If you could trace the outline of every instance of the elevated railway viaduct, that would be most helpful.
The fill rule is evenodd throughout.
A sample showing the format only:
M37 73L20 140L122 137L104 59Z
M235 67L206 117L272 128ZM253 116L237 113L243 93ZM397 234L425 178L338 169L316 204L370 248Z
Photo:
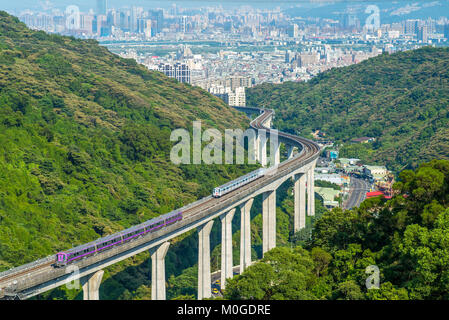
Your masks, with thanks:
M320 152L320 147L314 142L291 134L280 132L271 128L274 111L266 109L246 108L235 107L239 110L259 114L249 125L256 131L255 155L258 161L266 168L267 164L267 141L270 140L270 165L264 176L218 198L206 197L179 209L183 214L183 219L177 223L155 232L142 235L134 240L93 255L62 268L54 268L55 257L52 256L0 273L0 299L15 297L26 299L76 280L81 282L85 300L99 300L99 290L104 268L142 252L149 250L152 261L152 300L166 300L165 257L170 245L170 240L193 229L197 229L199 237L198 274L198 299L211 297L210 246L210 233L215 219L220 218L222 227L221 282L224 288L227 278L233 277L232 244L232 222L236 208L241 208L240 272L244 271L251 263L251 244L250 211L255 197L262 194L263 242L262 251L265 253L276 246L276 189L289 178L294 180L294 231L305 227L306 215L314 216L314 168ZM280 143L287 145L288 159L280 163ZM279 140L273 145L273 140ZM295 154L295 147L299 152Z

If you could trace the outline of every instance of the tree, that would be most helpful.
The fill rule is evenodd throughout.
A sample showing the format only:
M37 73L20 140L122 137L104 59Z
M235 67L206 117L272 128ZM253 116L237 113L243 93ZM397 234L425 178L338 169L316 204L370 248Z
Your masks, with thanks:
M251 266L242 274L228 281L224 296L227 299L285 300L283 299L292 300L317 299L310 290L316 279L312 272L314 265L309 253L305 250L298 247L293 250L285 247L281 247L273 249L265 254L263 259L259 262Z
M367 299L374 300L407 300L409 299L407 291L405 288L401 288L397 289L389 282L386 282L381 284L379 289L369 289L366 295Z

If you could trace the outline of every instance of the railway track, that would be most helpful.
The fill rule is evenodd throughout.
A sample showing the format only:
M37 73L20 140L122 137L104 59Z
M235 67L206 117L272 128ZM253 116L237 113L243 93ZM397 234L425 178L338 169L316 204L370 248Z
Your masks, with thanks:
M296 168L299 162L303 162L317 156L320 151L320 147L313 141L290 134L276 131L279 136L291 142L291 145L295 145L302 148L301 152L294 157L283 162L276 168L276 174L281 175L285 172L290 172L292 168ZM218 198L214 198L210 196L196 202L191 206L183 210L183 215L187 218L191 218L201 214L207 210L214 208L251 188L260 184L264 181L268 181L271 177L263 176L262 177L249 183L244 185L237 189ZM26 265L1 273L0 274L0 299L2 294L2 290L16 280L22 279L47 271L55 261L50 259L52 257L48 257ZM270 135L273 130L263 125L273 114L273 110L262 109L263 113L250 123L250 127L256 130L264 129Z
M316 155L320 151L320 147L313 141L289 134L277 131L277 135L291 140L292 142L302 146L303 148L299 156L288 160L279 165L278 170L279 173L285 172L294 167L296 162L306 160ZM235 190L219 198L210 198L209 201L202 203L201 205L213 203L206 207L193 207L183 213L188 216L191 211L195 211L198 213L202 211L210 209L241 193L257 184L259 184L262 177ZM264 113L251 122L250 125L255 130L263 129L270 133L271 129L264 126L264 124L273 113L273 110L263 109Z

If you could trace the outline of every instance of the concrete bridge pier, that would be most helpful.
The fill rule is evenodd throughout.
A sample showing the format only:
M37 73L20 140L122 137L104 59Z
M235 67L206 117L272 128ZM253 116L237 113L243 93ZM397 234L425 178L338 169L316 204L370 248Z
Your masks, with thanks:
M166 288L165 265L165 257L168 250L170 243L166 242L162 244L149 250L152 261L152 268L151 285L152 291L151 289L152 300L166 300Z
M240 206L241 216L241 229L240 252L240 275L248 267L251 265L251 233L250 216L250 212L254 199L250 199Z
M263 193L262 213L263 223L263 244L262 249L263 253L264 253L276 247L276 190L272 191L268 191Z
M307 189L308 195L308 213L307 211L308 216L314 216L315 214L315 202L314 183L314 166L312 166L309 170L307 174L307 185L308 191Z
M271 116L264 124L265 127L270 128L272 127L272 122L273 118Z
M255 158L256 162L260 162L260 150L259 152L260 146L260 136L258 131L256 131L256 137L254 145L254 150Z
M212 296L211 287L210 257L210 234L214 221L212 220L198 228L199 241L198 246L199 251L198 260L198 299L201 300L205 298L209 298Z
M294 231L295 233L304 228L305 228L306 224L306 174L300 174L295 176L294 187Z
M258 130L258 136L259 146L258 148L259 154L258 158L260 163L263 167L266 167L267 165L267 141L266 130L262 129L260 130Z
M86 300L99 300L99 290L103 275L104 275L104 270L100 270L95 273L91 274L90 274L82 278L81 280L83 291L83 299Z
M294 148L292 145L287 145L287 150L288 154L287 158L290 159L293 157L294 153L293 154Z
M225 289L226 283L226 279L233 277L233 262L232 239L232 222L236 209L232 209L232 210L222 215L220 218L222 225L222 232L221 255L221 288Z
M280 144L278 140L278 131L276 130L271 130L270 137L270 166L276 166L280 164Z

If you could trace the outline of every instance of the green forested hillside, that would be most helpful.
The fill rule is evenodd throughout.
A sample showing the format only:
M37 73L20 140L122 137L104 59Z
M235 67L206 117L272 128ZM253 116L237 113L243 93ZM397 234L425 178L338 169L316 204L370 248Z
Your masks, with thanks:
M357 156L368 162L384 163L393 169L399 170L405 167L416 167L419 163L436 158L449 158L449 49L425 47L417 50L397 53L391 55L385 54L348 67L332 69L319 75L307 83L264 84L248 90L247 99L250 106L264 105L277 111L277 127L285 130L300 131L302 135L307 135L313 130L320 129L339 142L347 142L354 138L366 136L376 137L377 141L371 145L351 147L342 150L342 156Z
M244 273L229 280L224 295L228 299L304 299L359 300L363 299L382 300L414 299L419 300L448 300L449 293L449 160L433 160L420 166L415 171L405 170L399 174L400 181L394 185L395 195L389 202L378 197L365 200L360 207L345 211L338 208L324 214L316 223L310 240L296 248L282 247L276 248L266 254L262 260L248 268ZM379 282L374 281L377 273ZM378 287L368 287L367 283Z
M60 250L89 241L172 210L211 193L213 187L250 170L248 166L174 166L169 159L171 146L170 137L171 130L179 127L190 128L193 120L203 120L203 127L230 128L243 128L247 126L247 119L208 93L168 78L157 72L151 72L131 60L122 59L110 53L94 41L85 41L33 31L8 14L0 11L0 271L52 254ZM144 255L112 267L118 273L130 264L138 264L148 257ZM129 272L121 275L122 285L131 284ZM124 290L119 285L113 285L116 291ZM178 263L190 263L191 258ZM107 281L114 283L120 277ZM110 297L121 296L118 292Z

